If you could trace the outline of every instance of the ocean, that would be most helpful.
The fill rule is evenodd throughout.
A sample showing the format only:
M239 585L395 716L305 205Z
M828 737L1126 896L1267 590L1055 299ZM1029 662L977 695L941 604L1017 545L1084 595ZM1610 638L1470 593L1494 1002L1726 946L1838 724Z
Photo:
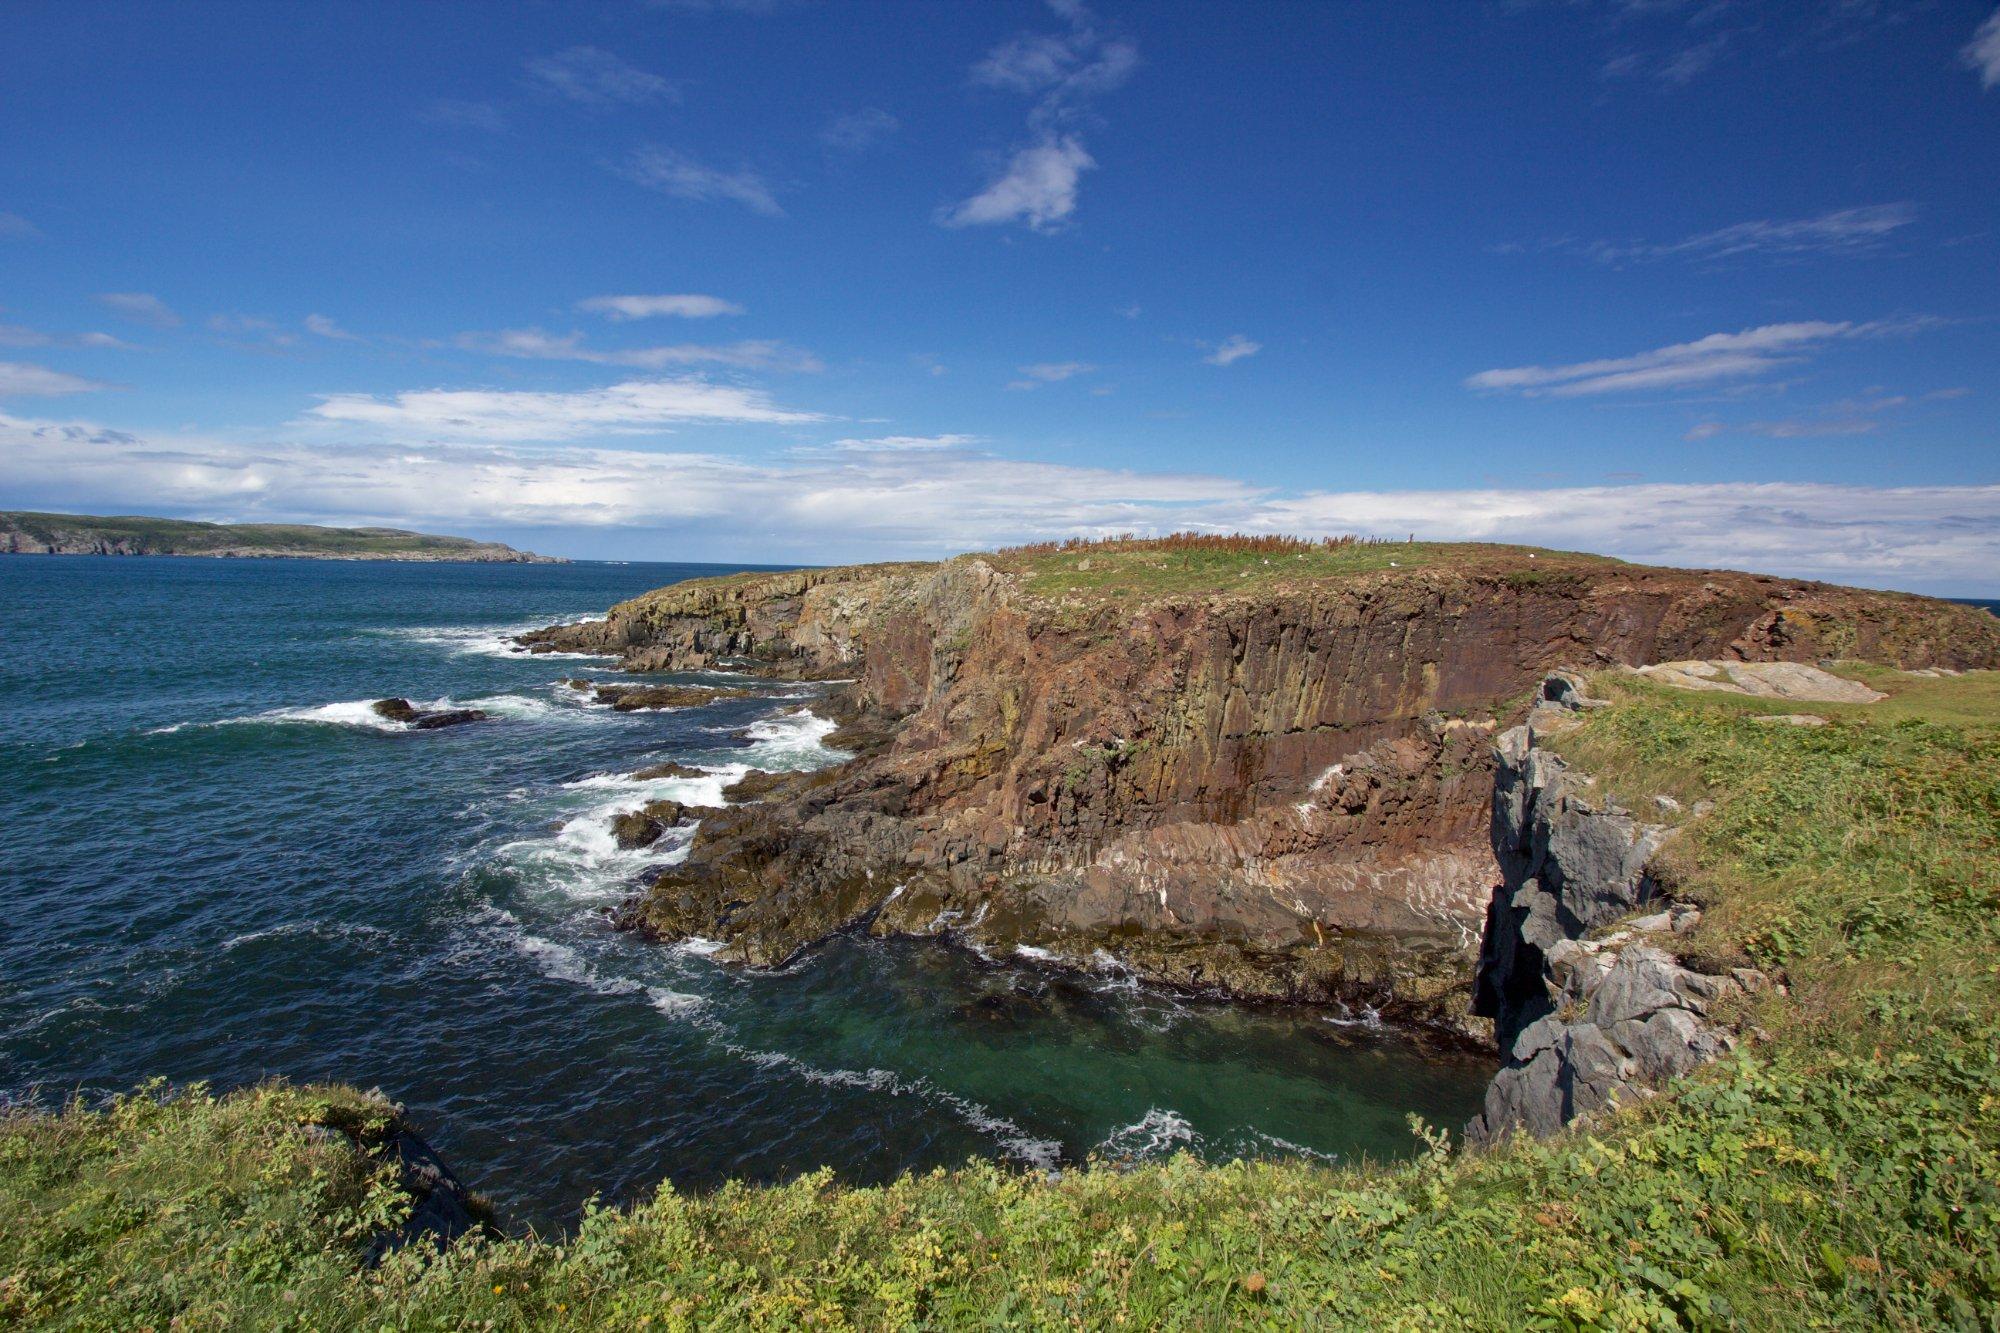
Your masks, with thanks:
M590 1198L629 1202L666 1180L686 1189L789 1178L824 1165L856 1183L981 1157L1054 1170L1097 1156L1389 1158L1413 1152L1409 1113L1455 1130L1477 1108L1490 1061L1425 1051L1397 1034L1316 1011L1196 1002L1139 985L1114 970L1077 976L929 942L838 938L777 973L733 971L693 947L662 947L613 931L606 915L650 868L686 853L684 836L630 853L609 838L609 816L653 797L712 801L734 774L835 763L810 708L815 687L754 682L759 696L681 712L619 714L562 685L564 676L607 674L608 661L517 654L510 635L721 567L659 564L537 566L21 557L0 565L0 1100L105 1096L155 1077L225 1089L272 1077L376 1086L405 1105L467 1183L493 1197L511 1226L560 1231ZM375 719L366 702L389 695L484 708L492 720L447 730L411 732ZM704 767L707 777L639 782L626 775L667 759Z

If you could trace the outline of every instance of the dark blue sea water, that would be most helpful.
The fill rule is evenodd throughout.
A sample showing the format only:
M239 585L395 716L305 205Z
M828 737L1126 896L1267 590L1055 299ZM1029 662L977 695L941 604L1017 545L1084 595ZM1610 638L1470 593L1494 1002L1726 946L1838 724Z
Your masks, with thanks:
M621 853L604 829L611 813L660 795L713 803L733 773L831 763L806 688L762 685L763 697L672 714L615 714L559 683L607 664L514 654L506 636L714 568L664 565L495 566L21 557L0 565L0 1096L119 1091L152 1076L233 1086L272 1076L378 1085L413 1111L442 1152L517 1223L559 1228L591 1194L628 1201L664 1178L688 1187L787 1177L824 1164L860 1182L985 1155L1044 1167L1098 1153L1401 1155L1411 1148L1406 1112L1454 1127L1476 1108L1485 1062L1425 1055L1392 1035L1334 1023L1321 1014L1186 1003L1108 975L1070 976L927 943L838 940L780 974L747 974L611 931L603 914L678 843ZM364 702L387 695L478 705L493 721L423 734L379 725ZM709 779L636 782L623 775L668 758L710 767Z

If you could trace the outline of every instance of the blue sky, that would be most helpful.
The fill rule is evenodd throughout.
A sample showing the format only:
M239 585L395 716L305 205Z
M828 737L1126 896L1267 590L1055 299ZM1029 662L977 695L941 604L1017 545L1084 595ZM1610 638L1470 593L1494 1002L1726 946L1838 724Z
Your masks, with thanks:
M1197 527L1491 537L1948 592L2000 594L2000 14L1988 4L1889 0L1210 5L706 3L109 5L76 0L11 6L0 45L0 506L417 525L582 556L813 561L928 554L1056 535Z

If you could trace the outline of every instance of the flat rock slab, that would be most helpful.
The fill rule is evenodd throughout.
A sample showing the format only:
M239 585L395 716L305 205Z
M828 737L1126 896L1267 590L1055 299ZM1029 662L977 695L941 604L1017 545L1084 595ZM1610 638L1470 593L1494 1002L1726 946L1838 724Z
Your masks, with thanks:
M1794 662L1742 662L1726 660L1692 660L1669 662L1635 668L1639 674L1676 688L1734 693L1753 697L1794 701L1846 703L1872 703L1887 696L1860 683L1813 666Z

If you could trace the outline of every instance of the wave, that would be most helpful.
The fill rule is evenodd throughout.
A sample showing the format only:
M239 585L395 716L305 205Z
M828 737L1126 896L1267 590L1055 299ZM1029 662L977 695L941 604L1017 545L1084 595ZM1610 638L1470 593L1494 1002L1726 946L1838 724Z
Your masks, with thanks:
M606 996L643 995L655 1010L669 1017L683 1017L699 1011L706 1003L704 997L644 983L627 978L604 976L573 947L522 931L512 935L509 942L516 951L532 960L543 974L551 978L582 986L597 994Z
M1179 1113L1170 1109L1150 1108L1140 1120L1115 1129L1098 1144L1096 1153L1116 1159L1139 1161L1157 1159L1180 1150L1193 1148L1201 1140L1189 1121Z
M804 707L754 722L738 733L751 742L738 756L748 767L770 772L809 771L851 758L849 753L823 745L824 739L837 729L837 724Z
M391 628L374 631L378 635L442 649L454 656L474 656L513 659L529 657L602 661L616 660L616 654L573 653L569 652L531 654L514 641L521 635L557 623L571 624L601 621L602 617L557 615L501 624Z

